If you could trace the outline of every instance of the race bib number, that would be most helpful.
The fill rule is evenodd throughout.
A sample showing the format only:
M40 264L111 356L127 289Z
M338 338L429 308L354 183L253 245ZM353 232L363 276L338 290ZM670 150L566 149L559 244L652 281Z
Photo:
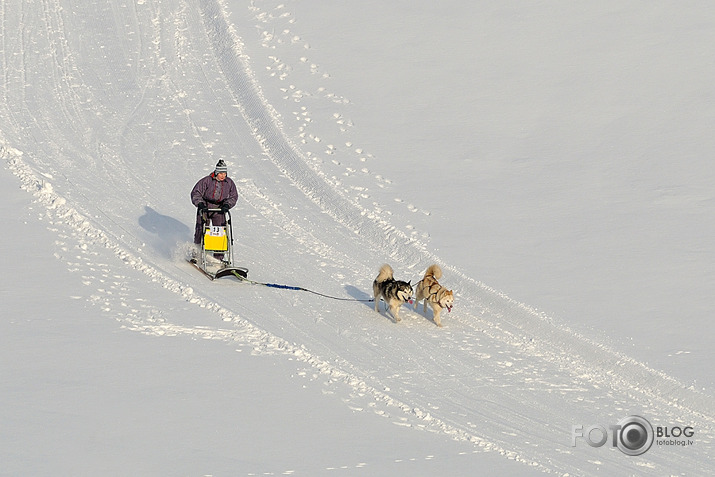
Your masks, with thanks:
M224 227L220 226L210 226L209 233L210 236L219 237L225 235L225 231Z

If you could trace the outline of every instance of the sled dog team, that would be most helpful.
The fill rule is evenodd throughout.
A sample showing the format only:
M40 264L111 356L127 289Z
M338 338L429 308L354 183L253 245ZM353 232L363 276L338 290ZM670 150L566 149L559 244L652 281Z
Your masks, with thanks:
M437 282L442 276L442 270L437 264L433 264L426 271L423 278L416 285L416 296L414 302L414 309L416 310L420 302L424 300L422 313L426 313L427 305L431 306L434 318L434 323L438 326L442 326L440 316L442 309L446 308L450 312L454 304L454 295L452 290L448 290ZM392 266L386 264L381 267L378 275L373 283L373 288L375 311L379 313L379 303L381 299L385 302L396 322L401 321L399 310L402 305L412 301L413 288L411 283L394 279Z
M205 221L204 217L209 210L213 210L211 224L221 226L226 225L226 215L231 208L235 206L238 196L234 181L228 177L228 167L222 158L216 165L214 172L198 181L192 190L191 195L192 202L197 208L197 214L194 238L194 243L204 247L203 242ZM434 323L438 326L442 327L440 315L443 308L451 312L454 302L453 292L440 285L437 280L442 277L442 270L437 264L433 264L427 269L423 278L416 284L416 297L414 303L415 311L420 301L424 300L422 313L426 313L428 303L433 311ZM392 266L385 264L381 268L373 284L375 311L379 313L379 305L380 299L384 300L392 316L396 322L401 321L399 310L402 305L412 301L413 289L411 283L394 279ZM223 252L218 256L219 260L223 260Z

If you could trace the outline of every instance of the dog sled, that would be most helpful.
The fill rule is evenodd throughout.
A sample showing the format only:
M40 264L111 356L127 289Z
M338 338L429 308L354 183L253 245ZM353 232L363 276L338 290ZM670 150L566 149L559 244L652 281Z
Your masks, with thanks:
M212 224L209 214L213 212L221 212L221 209L209 209L201 214L203 233L200 248L193 257L189 258L189 262L211 280L226 277L235 277L239 279L246 279L248 275L248 268L233 266L233 236L230 211L225 211L226 225L217 226Z

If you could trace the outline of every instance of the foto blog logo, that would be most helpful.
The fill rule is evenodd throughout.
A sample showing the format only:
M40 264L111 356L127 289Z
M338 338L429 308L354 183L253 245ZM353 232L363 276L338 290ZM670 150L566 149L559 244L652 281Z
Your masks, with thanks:
M572 447L576 446L577 438L583 438L590 447L600 447L606 444L609 440L609 430L610 432L610 439L612 447L616 447L625 454L631 456L636 456L641 455L648 451L653 443L655 434L652 426L649 421L642 417L633 415L622 419L615 425L604 426L599 424L592 425L584 429L583 425L576 425L572 426Z

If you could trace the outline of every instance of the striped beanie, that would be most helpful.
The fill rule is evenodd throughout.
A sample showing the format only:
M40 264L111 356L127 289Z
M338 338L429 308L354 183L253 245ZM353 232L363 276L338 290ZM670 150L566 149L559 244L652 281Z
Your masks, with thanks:
M227 167L223 159L220 159L216 165L215 172L214 170L214 175L218 175L220 173L226 173L227 175Z

